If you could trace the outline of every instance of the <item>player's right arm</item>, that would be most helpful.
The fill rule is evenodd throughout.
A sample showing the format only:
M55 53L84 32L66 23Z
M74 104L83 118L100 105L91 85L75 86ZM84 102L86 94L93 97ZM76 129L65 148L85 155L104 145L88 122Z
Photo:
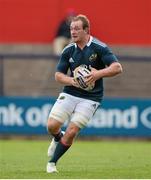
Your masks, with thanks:
M60 58L59 62L57 66L57 69L55 75L55 80L60 83L68 86L73 86L78 87L78 85L74 80L74 78L67 75L68 70L70 66L69 59L69 54L68 56L69 52L68 54L69 49L67 47L66 50L64 50Z
M61 72L56 72L55 75L55 80L60 83L68 86L73 86L78 87L78 85L74 80L74 78L67 75Z

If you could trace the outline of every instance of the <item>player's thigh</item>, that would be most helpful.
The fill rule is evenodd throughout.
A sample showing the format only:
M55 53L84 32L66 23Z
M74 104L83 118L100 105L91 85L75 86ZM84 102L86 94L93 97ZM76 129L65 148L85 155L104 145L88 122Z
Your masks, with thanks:
M85 127L88 123L89 121L92 117L96 111L98 107L100 104L100 103L90 100L83 100L85 101L81 101L76 108L74 113L71 119L71 121L77 125L77 126L81 128Z
M50 113L49 115L49 119L56 119L54 120L58 121L63 124L65 121L70 119L71 115L73 112L75 105L75 103L71 96L67 95L69 94L64 93L60 93L60 94L57 100L52 108Z

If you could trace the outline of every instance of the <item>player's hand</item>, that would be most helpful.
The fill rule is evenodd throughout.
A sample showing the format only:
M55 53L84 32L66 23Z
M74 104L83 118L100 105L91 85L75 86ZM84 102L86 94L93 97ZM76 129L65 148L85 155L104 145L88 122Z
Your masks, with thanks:
M73 77L71 80L71 85L75 87L78 87L79 89L79 85L74 79Z
M91 67L91 73L90 74L86 76L86 78L85 82L87 85L91 83L96 83L94 82L100 78L99 75L98 70L96 70L96 69Z

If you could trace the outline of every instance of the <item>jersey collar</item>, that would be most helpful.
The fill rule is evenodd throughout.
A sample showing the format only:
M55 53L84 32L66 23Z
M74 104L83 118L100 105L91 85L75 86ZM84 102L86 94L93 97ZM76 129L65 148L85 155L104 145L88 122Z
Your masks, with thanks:
M86 45L86 46L90 46L93 39L93 37L91 35L88 42ZM77 48L77 44L75 43L74 42L75 48Z
M93 39L93 37L91 35L87 44L87 46L90 46Z

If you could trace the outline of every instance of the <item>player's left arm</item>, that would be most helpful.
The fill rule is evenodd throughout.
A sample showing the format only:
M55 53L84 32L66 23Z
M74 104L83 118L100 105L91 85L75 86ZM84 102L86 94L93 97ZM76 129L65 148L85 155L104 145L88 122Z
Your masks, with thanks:
M111 77L116 75L120 73L122 73L123 69L122 71L122 66L119 62L117 58L112 52L110 48L106 46L105 46L98 52L100 52L100 56L102 61L106 67L103 69L97 70L93 68L91 69L91 73L90 73L86 82L87 83L92 83L101 78L107 77Z
M122 71L122 65L118 62L114 62L112 63L107 67L103 69L99 70L97 70L94 68L91 69L91 72L87 77L86 83L92 83L101 78L108 77L112 77L118 74L122 73L123 69Z

